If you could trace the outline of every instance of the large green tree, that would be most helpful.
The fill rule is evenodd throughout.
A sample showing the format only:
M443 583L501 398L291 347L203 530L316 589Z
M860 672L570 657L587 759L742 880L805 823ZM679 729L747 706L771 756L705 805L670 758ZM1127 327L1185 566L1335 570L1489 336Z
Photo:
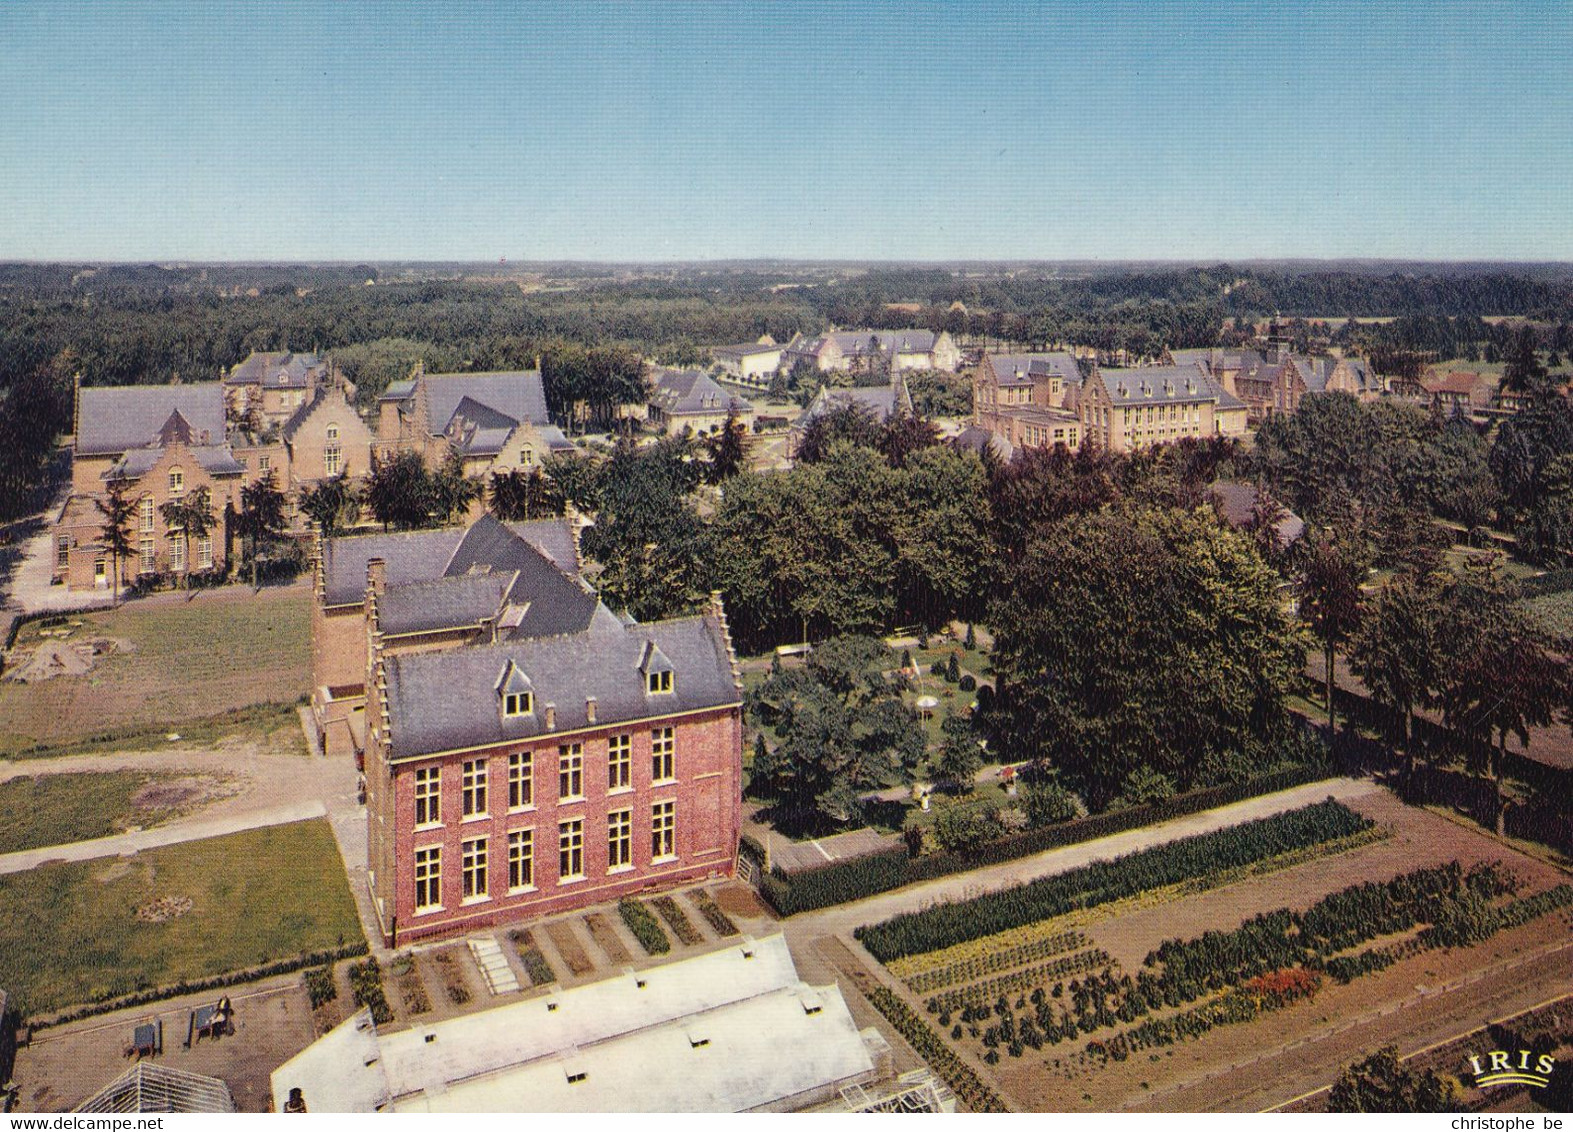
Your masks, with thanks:
M1345 1068L1340 1073L1331 1090L1327 1106L1328 1112L1369 1113L1441 1113L1462 1111L1462 1096L1457 1083L1428 1069L1421 1070L1406 1065L1399 1059L1396 1046L1387 1046L1370 1056Z
M133 552L131 525L138 504L126 496L124 481L116 480L110 482L106 496L93 500L102 520L100 528L100 542L110 558L112 571L113 603L118 606L122 565Z
M1298 556L1299 610L1309 628L1322 645L1325 670L1325 694L1330 736L1336 735L1335 680L1337 651L1359 627L1363 608L1362 584L1367 571L1363 545L1359 541L1318 533L1307 538Z
M1210 512L1122 507L1068 519L1042 530L1004 580L990 619L996 637L991 662L999 678L996 734L1010 737L1013 757L1032 758L1060 770L1097 810L1117 797L1129 774L1144 770L1161 773L1182 787L1242 777L1275 760L1290 725L1284 702L1303 665L1303 641L1279 602L1277 575L1261 560L1247 535L1224 528Z
M1445 665L1443 579L1437 572L1403 571L1382 587L1368 604L1363 619L1350 644L1349 667L1364 684L1374 700L1398 714L1402 724L1401 746L1406 762L1406 774L1412 776L1415 764L1414 712L1436 704Z
M856 817L861 793L909 781L924 752L923 734L915 713L902 701L898 684L887 672L897 661L877 638L853 637L829 640L815 649L807 665L774 672L747 700L746 711L754 725L772 728L780 739L774 747L755 755L750 791L775 803L780 819L789 826L820 830L844 824Z

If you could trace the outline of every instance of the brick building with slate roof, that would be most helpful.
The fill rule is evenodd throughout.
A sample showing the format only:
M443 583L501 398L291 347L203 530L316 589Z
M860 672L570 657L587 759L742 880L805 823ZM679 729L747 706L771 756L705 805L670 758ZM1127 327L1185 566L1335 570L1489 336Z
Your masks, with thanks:
M486 516L466 528L337 538L320 547L315 557L313 708L329 757L357 757L363 764L368 810L370 889L386 940L397 943L618 898L633 891L731 874L739 835L741 786L741 685L719 596L702 615L646 624L612 614L582 578L573 526L566 520L505 524Z

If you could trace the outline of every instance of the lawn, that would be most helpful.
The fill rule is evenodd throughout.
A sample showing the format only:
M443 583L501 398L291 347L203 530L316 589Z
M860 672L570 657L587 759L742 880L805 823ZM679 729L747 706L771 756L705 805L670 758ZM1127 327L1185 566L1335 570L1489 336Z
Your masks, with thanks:
M326 820L317 819L146 851L133 858L57 864L0 878L0 985L21 997L24 1012L39 1013L188 979L214 975L359 940L361 931L338 850ZM138 910L165 899L184 912L160 923L138 919Z
M264 704L295 704L310 687L310 590L304 587L265 589L257 594L233 587L198 594L194 600L132 603L112 611L71 617L65 625L46 630L70 629L62 644L110 638L117 648L82 676L58 676L35 684L0 682L0 757L35 747L60 748L102 735L183 730L182 724ZM11 663L20 665L23 652L38 644L46 627L37 621L22 627Z
M14 778L0 783L0 854L109 836L125 831L131 824L146 828L169 819L211 791L214 781L206 776L117 771Z
M1539 626L1546 632L1558 638L1573 637L1573 590L1549 594L1523 600L1522 605Z

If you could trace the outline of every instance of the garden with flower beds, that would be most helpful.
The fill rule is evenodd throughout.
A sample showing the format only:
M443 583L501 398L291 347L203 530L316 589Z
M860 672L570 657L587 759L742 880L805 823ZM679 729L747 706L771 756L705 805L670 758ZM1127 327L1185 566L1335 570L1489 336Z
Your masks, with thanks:
M1329 993L1360 1004L1342 988L1358 980L1378 981L1397 963L1458 965L1460 953L1528 924L1565 932L1573 887L1541 864L1496 844L1497 860L1475 852L1400 869L1390 826L1330 801L1141 851L955 903L939 904L858 929L855 936L902 986L904 999L956 1055L1003 1083L1007 1097L1025 1086L1033 1107L1076 1107L1081 1089L1149 1088L1173 1063L1173 1048L1252 1023ZM1313 876L1341 878L1363 873L1350 884L1321 884L1323 891L1302 903L1291 900ZM1153 930L1195 923L1202 903L1213 911L1203 930L1154 937ZM1114 1105L1118 1097L1080 1093L1086 1108Z

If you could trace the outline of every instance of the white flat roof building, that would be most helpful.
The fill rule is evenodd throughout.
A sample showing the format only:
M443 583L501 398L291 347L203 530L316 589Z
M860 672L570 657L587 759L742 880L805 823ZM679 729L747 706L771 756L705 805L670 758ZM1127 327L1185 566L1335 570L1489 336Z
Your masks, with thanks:
M542 1111L782 1111L823 1104L847 1088L890 1075L888 1048L876 1031L860 1033L837 986L811 987L800 979L781 934L429 1025L380 1034L365 1011L351 1018L272 1073L275 1110L282 1111L291 1089L301 1089L308 1111L481 1112Z

